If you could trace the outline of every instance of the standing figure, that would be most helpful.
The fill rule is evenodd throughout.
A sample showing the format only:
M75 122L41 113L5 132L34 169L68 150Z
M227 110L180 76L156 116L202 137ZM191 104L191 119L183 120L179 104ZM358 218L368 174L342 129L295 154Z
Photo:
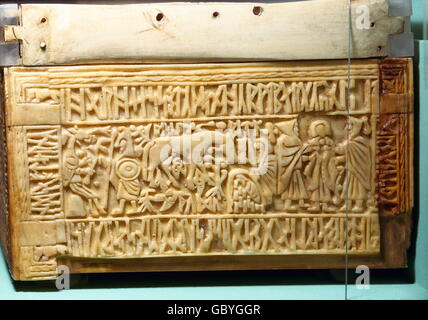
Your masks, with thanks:
M344 186L342 192L342 199L349 199L349 208L355 212L360 212L364 209L363 206L365 200L366 200L371 189L370 185L371 179L371 161L370 141L369 137L371 130L367 117L357 118L352 116L347 123L346 127L349 134L349 138L336 148L336 153L341 154L346 154L347 164L347 168Z
M96 174L96 165L98 160L94 155L90 153L88 145L93 146L97 145L97 137L94 135L85 133L85 132L76 128L71 128L64 131L62 145L63 143L63 179L64 187L67 191L65 200L67 208L66 215L74 217L84 217L88 215L95 217L106 214L106 212L100 200L100 195L93 189L99 186L98 182L92 180Z
M304 154L308 152L307 145L303 145L303 144L299 137L299 131L297 119L275 124L283 134L277 139L276 149L276 153L278 157L278 168L279 172L278 193L284 201L284 209L290 209L294 210L303 207L305 204L305 200L309 198L302 175L302 162L308 159ZM293 205L293 201L297 202L297 206Z
M308 190L312 192L310 197L312 205L307 209L313 211L318 211L321 209L324 211L328 211L335 210L328 205L333 202L334 191L336 190L335 185L337 173L335 159L335 155L333 147L334 143L333 139L331 137L331 128L329 122L326 120L315 120L310 124L309 131L308 149L309 153L307 166L305 168L304 173L308 180Z
M64 187L68 187L74 194L87 201L89 213L96 218L101 214L105 214L105 210L100 203L97 195L94 191L90 189L90 180L95 172L92 166L91 160L84 151L77 151L75 155L69 155L65 158L64 171ZM79 216L84 216L83 212L84 208L76 205L68 210L72 211ZM79 203L75 201L72 203ZM82 212L76 212L80 210Z
M119 215L124 213L131 214L139 213L138 204L141 188L140 181L141 167L140 162L136 160L138 156L134 148L134 143L127 128L120 128L119 134L114 145L115 148L118 148L118 156L113 162L110 180L113 186L116 190L116 198L119 202L119 207L113 210L111 214ZM126 211L126 203L131 203L131 209Z

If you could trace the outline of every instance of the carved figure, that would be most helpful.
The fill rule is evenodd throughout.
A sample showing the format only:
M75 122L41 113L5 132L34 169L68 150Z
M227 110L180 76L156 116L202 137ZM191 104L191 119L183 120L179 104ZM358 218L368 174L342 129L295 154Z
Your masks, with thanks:
M369 137L371 130L367 117L358 118L356 117L350 117L345 129L349 132L349 137L335 149L338 154L346 154L347 163L347 170L341 197L349 201L348 205L352 211L361 212L364 208L364 200L368 200L368 195L371 189L370 185L371 177L371 158L370 141Z
M96 164L96 160L89 156L87 150L76 150L76 144L88 143L93 145L96 141L96 136L86 134L81 131L69 129L74 134L65 134L63 144L65 145L64 150L64 187L69 187L75 196L71 196L70 203L70 210L75 211L73 215L80 216L86 216L86 211L95 216L106 213L99 200L99 196L90 188L90 182L95 172L94 167ZM89 208L86 210L84 203L86 200Z
M119 202L119 207L114 209L112 213L115 214L121 214L125 212L125 206L128 201L131 205L131 209L127 211L127 214L131 214L138 213L138 208L137 204L139 199L141 186L140 185L140 180L141 166L140 162L136 160L138 156L134 148L134 143L128 128L121 128L118 136L114 145L118 150L119 155L113 163L110 179L111 182L117 191L116 197Z
M303 144L299 137L299 131L297 119L275 124L283 134L277 139L277 149L276 153L278 158L279 170L278 193L284 201L284 209L296 209L305 205L305 200L309 198L305 183L302 174L303 162L310 159L304 154L309 152L308 148L308 144ZM292 205L293 202L297 202L297 207Z
M334 142L331 136L331 128L329 122L326 120L315 120L310 123L309 129L308 152L308 163L304 170L304 173L308 180L308 189L311 193L310 198L312 206L308 209L312 211L327 210L335 210L329 205L332 203L334 194L337 174L334 150Z

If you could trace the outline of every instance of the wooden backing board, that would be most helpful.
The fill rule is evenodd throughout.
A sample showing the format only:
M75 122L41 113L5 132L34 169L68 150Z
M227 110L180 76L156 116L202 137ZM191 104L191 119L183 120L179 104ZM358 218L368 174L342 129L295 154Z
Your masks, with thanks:
M4 37L6 41L21 41L22 65L49 65L112 62L116 61L125 62L142 61L146 62L197 61L291 60L334 59L359 58L387 56L388 36L403 33L405 17L388 17L388 0L352 0L352 49L349 53L349 27L348 0L324 0L283 3L167 3L120 5L85 5L21 4L21 26L5 26Z

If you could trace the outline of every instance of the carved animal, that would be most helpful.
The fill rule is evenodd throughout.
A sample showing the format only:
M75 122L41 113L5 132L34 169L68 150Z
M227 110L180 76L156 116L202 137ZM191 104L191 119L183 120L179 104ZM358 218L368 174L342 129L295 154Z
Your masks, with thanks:
M178 157L182 157L183 161L190 164L190 171L188 175L187 183L189 188L193 189L194 185L192 178L196 164L202 163L203 156L219 149L224 151L224 147L228 140L233 143L233 136L228 133L223 133L216 131L205 130L187 135L159 137L155 139L146 145L143 150L143 162L146 166L143 169L143 178L151 183L154 181L154 172L156 168L161 168L173 185L179 187L178 183L167 167L170 163L172 156Z

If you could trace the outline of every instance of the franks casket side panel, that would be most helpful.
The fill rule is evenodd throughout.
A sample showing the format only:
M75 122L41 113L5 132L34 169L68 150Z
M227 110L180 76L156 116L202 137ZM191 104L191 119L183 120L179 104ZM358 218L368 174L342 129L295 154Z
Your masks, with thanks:
M162 264L162 259L209 260L211 256L221 256L224 262L219 268L234 268L227 260L237 256L235 268L257 268L257 259L272 259L271 267L299 267L298 257L304 255L305 266L326 267L316 257L331 257L330 266L338 266L346 248L346 214L348 210L348 251L352 257L369 261L381 256L383 238L378 201L380 188L384 204L386 197L396 200L378 180L380 174L387 180L395 181L378 158L379 150L394 141L400 150L391 155L393 161L407 153L408 145L402 143L403 132L386 132L385 119L381 112L380 88L381 74L378 60L364 60L353 63L351 70L349 112L347 108L348 76L346 62L271 63L133 66L115 65L83 67L11 68L6 71L8 94L6 122L8 126L9 190L13 190L12 225L14 236L14 277L18 279L45 279L55 277L58 259L76 267L77 272L96 270L100 260L109 266L105 270L146 270L134 266L145 257ZM397 215L405 209L400 198L397 204L388 205L389 211ZM405 206L409 207L408 185L397 186L399 197L407 197ZM128 267L114 266L111 257L131 261ZM398 115L400 128L409 129L407 114ZM399 158L398 162L408 168L410 160ZM289 261L281 265L281 257ZM92 270L90 261L97 261Z

